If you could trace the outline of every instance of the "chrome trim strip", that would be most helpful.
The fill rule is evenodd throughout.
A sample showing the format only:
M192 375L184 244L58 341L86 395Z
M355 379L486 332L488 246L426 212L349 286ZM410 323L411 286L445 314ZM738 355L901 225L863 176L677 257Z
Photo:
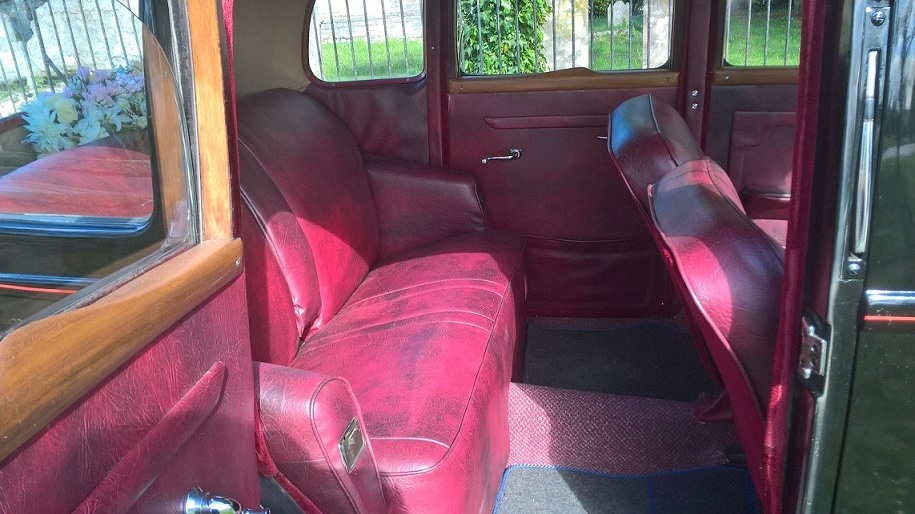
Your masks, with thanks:
M85 287L93 284L99 280L96 278L90 278L46 275L34 274L0 273L0 283L29 286L33 285L44 286Z
M116 217L69 215L37 214L18 214L0 213L0 234L5 234L47 237L84 238L120 238L140 234L148 228L151 222L151 217Z

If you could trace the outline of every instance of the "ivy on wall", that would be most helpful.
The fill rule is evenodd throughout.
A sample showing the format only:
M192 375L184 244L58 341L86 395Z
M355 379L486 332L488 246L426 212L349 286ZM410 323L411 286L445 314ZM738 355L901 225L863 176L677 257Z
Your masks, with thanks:
M548 71L543 46L544 35L541 28L551 12L550 0L460 0L459 5L460 28L459 41L460 60L463 64L463 71L468 74L490 75L520 73L531 73Z

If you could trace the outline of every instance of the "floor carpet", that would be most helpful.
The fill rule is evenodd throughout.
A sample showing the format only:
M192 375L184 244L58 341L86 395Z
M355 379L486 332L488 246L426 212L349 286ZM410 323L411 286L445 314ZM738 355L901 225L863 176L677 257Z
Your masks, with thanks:
M587 469L610 474L632 475L725 464L730 449L740 447L733 423L703 424L693 417L691 403L623 396L512 383L508 391L510 445L509 464L533 464Z
M701 396L714 396L715 390L697 354L689 333L677 325L663 320L648 320L604 328L562 328L553 323L542 326L534 320L528 323L526 362L526 382L537 385L690 402L697 400Z
M745 469L722 466L703 467L664 473L644 475L615 475L579 469L531 465L516 465L508 468L504 474L494 512L498 514L536 514L541 513L588 514L606 513L623 514L670 514L674 513L735 514L760 512L759 504L752 490L748 473Z

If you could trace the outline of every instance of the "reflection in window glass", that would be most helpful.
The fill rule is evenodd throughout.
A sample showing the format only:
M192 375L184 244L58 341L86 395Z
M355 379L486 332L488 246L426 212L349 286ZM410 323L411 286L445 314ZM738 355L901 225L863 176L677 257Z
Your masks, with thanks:
M87 288L99 288L127 265L181 245L190 239L185 146L180 101L169 59L157 42L155 33L134 15L140 8L135 0L131 8L116 0L12 0L0 3L0 143L0 332L67 298ZM143 3L161 9L169 8L165 2ZM171 27L158 28L167 35ZM149 12L149 19L162 19Z
M486 0L459 0L458 39L461 70L467 75L496 75L537 73L581 67L599 71L650 69L667 66L670 59L674 0L519 0L506 1Z
M316 0L309 28L309 62L312 74L327 82L416 77L424 70L422 0Z
M724 50L725 64L732 66L795 66L799 65L801 17L802 0L726 0L725 27L725 46Z

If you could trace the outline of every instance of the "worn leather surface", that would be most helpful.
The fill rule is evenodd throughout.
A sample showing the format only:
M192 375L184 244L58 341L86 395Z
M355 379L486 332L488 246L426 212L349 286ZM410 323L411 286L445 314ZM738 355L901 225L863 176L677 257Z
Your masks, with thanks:
M141 218L150 216L153 212L152 177L149 156L133 150L106 146L86 145L59 152L37 160L0 177L0 213L62 214L92 216L133 217Z
M648 210L647 188L685 162L701 158L704 154L694 138L685 121L671 105L651 95L642 95L623 102L610 115L608 131L608 148L615 157L632 194L644 209Z
M324 325L341 307L363 279L377 256L379 235L374 205L359 148L353 136L338 118L305 94L291 90L275 89L247 97L238 102L239 140L241 146L247 147L280 192L294 215L312 250L320 295L321 307L314 328Z
M306 89L306 93L317 100L340 118L354 135L363 151L373 154L385 155L416 162L429 163L429 146L426 79L411 84L397 83L393 84L355 85L344 87L333 87L326 84L313 83Z
M782 219L753 219L754 223L760 228L783 248L785 248L787 236L788 220Z
M251 283L252 299L268 305L252 309L252 326L265 332L260 354L285 364L301 322L305 328L303 345L290 365L295 369L284 387L300 390L293 376L323 375L345 379L350 385L360 409L375 458L389 512L475 512L491 510L508 456L507 391L510 378L522 378L525 241L520 235L488 230L471 176L387 159L369 159L371 183L355 144L337 119L307 95L275 90L245 99L240 108L241 143L252 151L242 154L242 189L251 212L241 219L254 243L245 258L253 259L252 272L268 280ZM330 465L316 479L304 454L303 439L290 444L288 428L304 422L298 407L279 406L275 397L261 408L263 440L262 470L275 464L277 480L304 506L307 500L342 505ZM316 426L337 428L338 411L319 410L311 419ZM320 297L320 312L312 307ZM363 249L372 246L371 259Z
M465 172L435 168L412 162L389 157L366 155L364 159L376 207L380 232L379 258L383 258L404 250L457 235L486 229L486 220L480 195L473 176Z
M94 512L181 512L181 500L195 484L206 491L233 497L249 509L258 506L259 489L254 451L253 382L247 323L243 314L245 307L244 278L238 278L146 347L112 376L0 464L0 512L72 512L85 500L85 508ZM178 419L191 420L190 428ZM201 416L206 418L194 429ZM204 401L195 400L200 392ZM120 464L126 458L130 466Z
M678 275L688 293L683 300L699 327L721 375L735 414L735 423L748 459L750 471L758 490L762 490L763 413L769 397L774 347L778 325L778 310L784 264L782 248L758 227L742 210L734 198L736 194L724 174L709 158L684 164L651 187L649 195L653 220L670 255Z
M604 141L607 113L632 96L650 92L666 102L675 102L676 88L631 89L448 94L449 167L470 172L477 178L493 228L530 235L528 262L530 289L526 304L531 312L541 315L591 316L650 316L666 313L666 292L653 285L664 280L661 259L645 255L651 244L637 206L631 201L622 178L608 171L613 166ZM481 164L481 158L506 154L511 147L522 150L521 159ZM605 122L594 122L599 115ZM635 304L638 308L627 312Z
M373 445L390 510L397 512L471 512L490 509L508 456L506 396L510 377L520 378L523 334L523 238L491 231L456 237L399 255L372 271L350 301L326 327L307 340L293 366L347 378L359 400Z
M758 112L736 111L733 116L728 172L743 200L748 213L752 218L787 219L793 167L793 149L795 134L796 112Z
M249 282L248 292L252 350L255 360L287 365L294 358L301 337L311 329L321 307L318 280L311 249L294 212L276 186L248 149L240 145L241 190L242 206L239 215L244 247L245 267Z
M351 471L347 471L337 445L351 420L355 419L364 430L365 424L357 402L346 380L299 369L257 362L255 372L263 434L274 462L283 475L291 480L300 491L308 491L310 500L323 512L346 513L385 512L385 505L380 480L376 467L372 441L366 439L364 447Z

